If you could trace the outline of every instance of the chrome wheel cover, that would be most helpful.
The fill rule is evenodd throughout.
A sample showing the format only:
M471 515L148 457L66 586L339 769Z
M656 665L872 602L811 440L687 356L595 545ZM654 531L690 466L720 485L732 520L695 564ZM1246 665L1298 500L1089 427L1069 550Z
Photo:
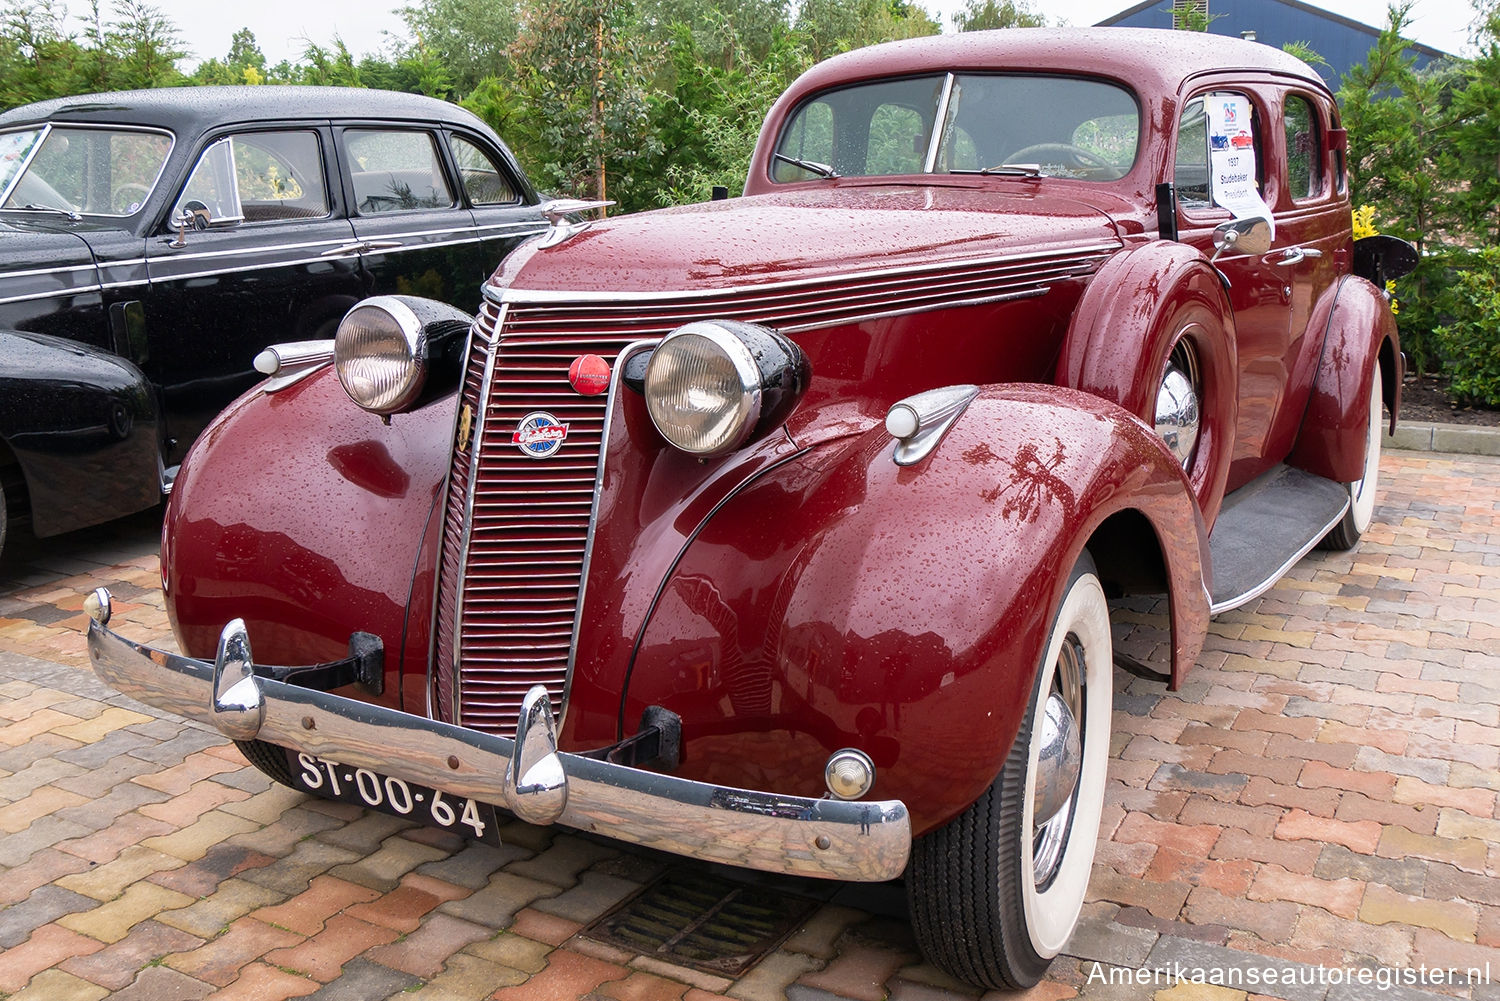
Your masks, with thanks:
M1158 390L1155 410L1154 429L1184 469L1189 468L1193 460L1201 428L1201 405L1202 385L1197 356L1187 338L1179 338L1167 362Z

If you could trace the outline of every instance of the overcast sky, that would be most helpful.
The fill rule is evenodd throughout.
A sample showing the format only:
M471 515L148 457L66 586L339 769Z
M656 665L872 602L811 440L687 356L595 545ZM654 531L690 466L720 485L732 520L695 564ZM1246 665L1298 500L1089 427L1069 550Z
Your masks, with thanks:
M233 31L249 26L270 63L299 58L308 40L327 46L337 34L356 56L383 51L391 34L404 37L405 25L393 11L403 4L386 0L253 0L241 4L208 0L155 0L155 4L172 19L196 60L227 54ZM1411 34L1415 40L1454 54L1464 49L1473 12L1468 0L1416 0ZM1132 6L1131 0L1041 0L1030 7L1076 26L1089 25ZM1369 0L1311 0L1312 4L1379 28L1385 5ZM963 6L963 0L915 0L940 17L946 29L952 30L948 15ZM83 8L82 0L72 0L74 12Z

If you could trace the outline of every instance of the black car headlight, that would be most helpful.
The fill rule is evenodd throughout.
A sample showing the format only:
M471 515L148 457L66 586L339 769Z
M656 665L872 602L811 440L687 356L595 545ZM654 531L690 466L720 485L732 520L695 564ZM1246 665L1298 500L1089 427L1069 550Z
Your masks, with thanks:
M340 323L334 338L334 365L341 383L352 400L362 408L385 417L409 409L422 398L432 364L440 352L446 351L473 320L466 313L444 304L408 296L377 296L361 301L348 311Z
M667 441L682 450L705 458L732 452L769 430L781 425L792 412L808 382L811 370L804 354L792 341L764 327L739 321L716 319L689 323L670 332L653 351L644 374L644 393L651 421Z

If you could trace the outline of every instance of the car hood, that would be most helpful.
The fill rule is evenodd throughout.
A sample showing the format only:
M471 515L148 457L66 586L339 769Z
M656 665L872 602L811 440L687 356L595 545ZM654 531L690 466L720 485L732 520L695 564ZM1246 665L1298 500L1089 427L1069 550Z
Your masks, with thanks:
M1120 243L1118 231L1106 213L1079 200L1075 190L1062 194L1014 181L1002 191L993 186L886 185L832 186L683 206L597 222L556 246L541 249L536 242L510 256L492 282L522 292L630 292L709 291L985 258L1014 253L1043 253L1077 246Z

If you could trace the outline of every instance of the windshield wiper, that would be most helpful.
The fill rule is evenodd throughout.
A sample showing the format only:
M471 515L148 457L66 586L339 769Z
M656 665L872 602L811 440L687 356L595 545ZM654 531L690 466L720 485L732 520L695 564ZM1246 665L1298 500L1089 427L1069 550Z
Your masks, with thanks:
M63 215L71 221L82 221L83 215L73 210L63 209L52 206L46 206L29 203L21 206L7 206L9 209L16 210L42 212Z
M773 158L811 172L825 178L832 179L840 176L832 166L819 162L799 159L778 153L772 153Z
M1035 179L1042 176L1040 165L1036 164L1003 164L994 166L974 169L966 168L950 168L948 172L952 174L969 174L985 176L1011 176Z

